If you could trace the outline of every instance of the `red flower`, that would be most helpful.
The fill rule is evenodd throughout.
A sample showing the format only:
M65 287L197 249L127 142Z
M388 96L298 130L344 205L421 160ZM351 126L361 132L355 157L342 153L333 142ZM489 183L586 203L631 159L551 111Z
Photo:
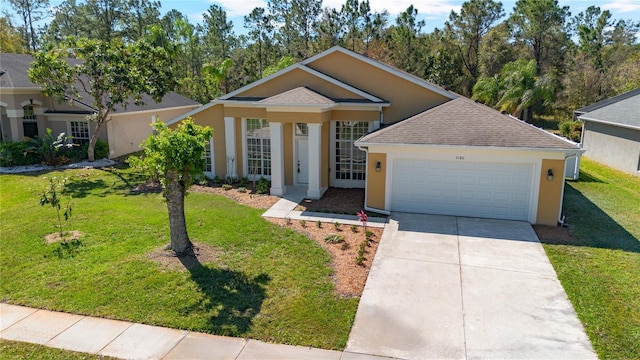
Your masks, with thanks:
M362 222L366 222L367 220L367 214L363 211L365 210L361 210L357 215L360 221Z

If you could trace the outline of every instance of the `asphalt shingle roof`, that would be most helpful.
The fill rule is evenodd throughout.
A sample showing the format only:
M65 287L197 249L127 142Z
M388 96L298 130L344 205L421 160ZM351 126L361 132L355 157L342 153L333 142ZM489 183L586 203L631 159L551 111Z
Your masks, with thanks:
M335 104L335 101L306 87L298 87L288 91L269 97L258 102L263 104L280 105L296 105L300 106L309 105L331 105Z
M503 114L493 109L461 96L443 104L407 119L364 136L358 142L362 144L394 144L468 146L522 148L549 149L578 149L577 146L557 136L512 117Z
M575 111L577 112L586 109L591 109L587 112L577 117L582 120L600 122L604 122L625 127L640 129L640 88L620 95L616 97L599 102Z

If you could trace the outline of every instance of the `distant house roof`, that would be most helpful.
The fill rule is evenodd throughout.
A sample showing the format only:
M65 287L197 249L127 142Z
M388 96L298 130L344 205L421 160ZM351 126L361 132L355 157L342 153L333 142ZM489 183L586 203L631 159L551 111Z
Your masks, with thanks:
M577 115L579 113L578 119L585 121L590 121L604 123L612 125L640 130L640 88L619 95L596 103L580 109L576 110Z
M493 147L564 150L579 150L578 146L560 137L533 126L515 118L503 114L493 109L461 96L455 99L387 127L366 135L357 141L357 145L366 146L375 144L380 145L421 145Z
M618 95L607 99L602 100L576 110L573 112L577 115L581 115L598 109L628 98L640 95L640 88L635 89Z
M27 54L16 54L0 53L0 87L7 89L13 88L40 90L40 86L31 82L27 74L30 65L33 60L32 56ZM199 105L199 103L174 92L170 92L164 96L160 103L157 103L149 96L143 93L142 98L144 105L138 106L131 101L126 108L119 107L115 109L115 113L143 111L178 107ZM74 99L88 106L94 101L88 93L80 92L81 99ZM78 62L81 60L73 59L68 59L68 61L74 62Z

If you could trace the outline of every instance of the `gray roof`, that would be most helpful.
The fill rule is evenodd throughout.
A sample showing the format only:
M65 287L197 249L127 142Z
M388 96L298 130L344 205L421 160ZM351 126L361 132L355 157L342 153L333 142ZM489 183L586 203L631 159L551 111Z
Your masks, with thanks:
M5 88L31 88L35 90L39 90L40 86L31 82L27 75L27 71L33 59L31 55L25 54L18 54L0 53L0 87ZM170 92L164 96L160 103L157 103L149 96L143 93L142 98L144 105L138 106L131 101L126 108L118 107L115 109L115 113L142 111L162 109L178 107L199 105L199 103L174 92ZM81 99L76 99L81 103L89 105L93 102L93 99L88 93L80 92ZM74 59L67 60L73 62L80 60Z
M383 144L393 145L397 144L414 145L465 146L517 148L534 149L573 150L579 149L576 145L560 137L533 126L515 118L503 114L493 109L461 96L443 104L407 119L366 135L357 141L359 145Z
M640 88L635 89L618 95L607 99L602 100L576 110L573 112L577 115L581 115L609 105L628 98L640 95Z
M588 107L577 110L576 112L589 108L587 112L581 114L578 118L584 121L591 121L605 123L613 125L635 129L640 129L640 88L628 92L617 96L591 105Z
M287 91L267 98L258 102L269 105L294 105L299 106L322 105L332 105L336 103L333 100L317 92L305 87L298 87Z

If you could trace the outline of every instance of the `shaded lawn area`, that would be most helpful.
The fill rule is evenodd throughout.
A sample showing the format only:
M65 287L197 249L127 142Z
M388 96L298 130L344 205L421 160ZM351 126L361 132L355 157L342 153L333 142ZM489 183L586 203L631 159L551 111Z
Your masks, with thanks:
M559 241L547 240L544 247L599 357L605 359L640 359L640 179L614 170L587 159L582 159L579 182L566 182L564 210L568 220L570 232L575 238L570 241Z
M240 205L224 197L206 193L190 193L186 199L186 214L191 240L214 247L217 260L190 271L162 266L148 256L169 243L168 214L161 195L150 193L133 195L129 190L142 180L128 169L94 170L82 169L42 174L0 175L0 226L2 251L0 255L0 300L14 304L223 335L252 338L265 341L340 350L344 349L359 301L335 296L329 254L309 238L265 221L260 216L263 211ZM74 213L65 229L82 231L81 245L72 251L63 250L61 259L57 254L58 244L44 244L42 237L53 232L56 215L50 207L39 207L39 193L51 176L66 176L74 199Z

